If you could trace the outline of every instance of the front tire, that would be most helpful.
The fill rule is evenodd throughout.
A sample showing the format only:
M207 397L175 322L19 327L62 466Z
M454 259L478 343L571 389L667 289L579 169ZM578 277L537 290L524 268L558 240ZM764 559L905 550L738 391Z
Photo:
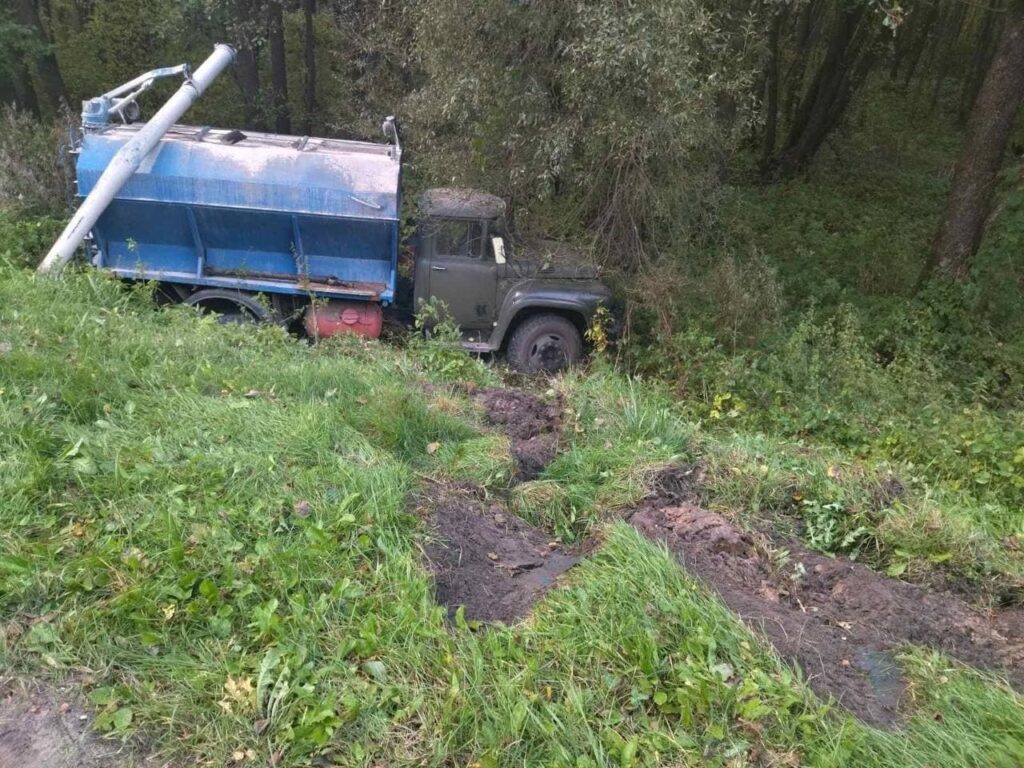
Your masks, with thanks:
M583 351L582 339L579 331L571 321L559 315L544 314L529 318L516 328L511 337L507 349L507 359L512 367L523 373L554 373L569 367L581 359Z

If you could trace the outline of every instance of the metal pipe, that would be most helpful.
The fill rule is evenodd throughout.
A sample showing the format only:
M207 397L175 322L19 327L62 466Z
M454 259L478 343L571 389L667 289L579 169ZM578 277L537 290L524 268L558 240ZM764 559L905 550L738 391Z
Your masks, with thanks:
M135 172L143 160L156 146L161 138L235 58L235 50L226 44L217 44L213 52L194 73L164 105L113 157L90 193L83 202L38 268L39 273L59 273L73 257L78 247L123 186Z
M182 64L171 67L158 68L142 74L131 80L104 94L101 98L112 99L119 97L123 94L144 83L161 78L169 77L180 74L187 74L189 68L187 64Z

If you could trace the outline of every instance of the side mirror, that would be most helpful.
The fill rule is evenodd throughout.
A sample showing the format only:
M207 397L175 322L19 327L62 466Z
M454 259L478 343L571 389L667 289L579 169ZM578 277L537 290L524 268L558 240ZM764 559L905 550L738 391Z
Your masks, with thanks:
M505 244L503 238L498 236L496 236L491 238L492 247L494 254L495 262L500 265L506 264Z

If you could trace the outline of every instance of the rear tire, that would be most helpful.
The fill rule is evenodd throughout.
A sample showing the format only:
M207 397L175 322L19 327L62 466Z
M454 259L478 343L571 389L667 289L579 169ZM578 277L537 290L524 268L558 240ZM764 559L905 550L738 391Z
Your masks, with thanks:
M253 324L267 322L273 320L273 313L257 300L254 295L238 291L211 289L204 289L187 296L183 303L217 315L218 322L222 324Z
M581 359L583 351L582 339L578 329L571 321L560 315L544 314L529 318L516 328L511 337L507 349L507 359L512 367L523 373L554 373L569 367Z

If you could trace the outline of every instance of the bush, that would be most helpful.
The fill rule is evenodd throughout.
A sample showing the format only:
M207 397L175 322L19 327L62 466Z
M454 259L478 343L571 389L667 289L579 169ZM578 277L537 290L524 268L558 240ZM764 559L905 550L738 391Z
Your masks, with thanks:
M0 260L6 260L17 266L35 267L60 233L64 223L62 219L51 216L28 218L15 217L0 211Z
M0 107L0 209L5 209L15 214L53 214L62 210L70 199L71 177L57 147L68 144L67 138L62 138L59 126L45 124L11 106Z
M416 316L413 333L409 337L408 347L411 356L432 379L449 382L471 382L480 384L493 383L493 375L479 358L471 357L462 347L462 336L460 328L451 318L446 305L442 302L432 299L429 303L423 304Z

